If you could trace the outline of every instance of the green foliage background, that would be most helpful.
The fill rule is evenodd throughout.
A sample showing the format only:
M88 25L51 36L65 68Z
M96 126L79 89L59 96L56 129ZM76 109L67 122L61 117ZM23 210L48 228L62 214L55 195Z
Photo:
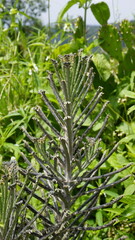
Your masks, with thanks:
M25 164L20 156L20 150L25 151L22 141L26 137L19 128L22 124L26 129L37 136L41 134L36 128L32 118L34 115L33 107L38 104L43 107L49 118L51 118L47 109L43 105L38 94L39 89L45 89L50 99L54 101L52 93L47 80L46 81L47 70L53 70L50 60L52 58L57 59L58 55L62 55L68 53L75 53L81 48L84 56L92 54L93 67L95 74L94 88L97 89L98 86L103 86L104 90L104 95L101 101L109 100L110 104L107 110L110 118L102 143L103 149L111 149L115 142L121 142L117 152L110 157L104 169L110 168L115 170L126 165L130 162L134 163L130 168L121 173L121 177L132 174L130 178L120 185L111 190L105 190L105 197L109 200L113 197L117 197L120 192L124 191L124 196L119 205L115 204L115 206L107 211L100 210L95 217L95 223L93 219L89 220L92 224L102 225L104 216L111 220L115 216L119 215L119 221L114 227L100 231L87 233L85 240L90 239L94 240L103 239L117 239L124 236L128 239L133 240L135 237L134 233L135 231L135 185L133 175L135 171L135 86L135 23L125 20L116 24L108 24L108 20L110 16L110 11L106 3L102 2L93 5L91 1L75 0L70 0L58 16L58 24L53 28L38 28L37 25L25 28L18 19L18 15L21 14L31 20L32 18L25 12L20 11L16 5L6 11L6 16L9 20L9 24L8 28L4 29L5 14L4 5L1 4L0 23L0 107L0 164L4 161L9 161L12 156L16 158L21 167ZM87 37L86 14L91 10L100 25L98 35ZM79 17L75 20L63 19L64 15L70 7L78 3L84 10L84 18ZM93 130L95 132L99 130L102 125L103 119L100 119L98 123ZM33 164L38 168L37 163L33 160ZM89 101L89 95L85 101ZM89 125L89 122L85 124Z

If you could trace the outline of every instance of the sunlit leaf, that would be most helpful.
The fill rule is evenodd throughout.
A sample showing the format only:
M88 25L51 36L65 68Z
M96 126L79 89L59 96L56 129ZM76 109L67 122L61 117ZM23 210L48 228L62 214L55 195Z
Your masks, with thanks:
M123 213L123 214L125 217L134 218L135 216L135 203L133 203L130 205L131 206L127 208Z
M71 0L69 1L68 1L66 5L64 7L60 12L58 15L57 22L61 22L63 17L68 10L74 5L80 1L78 0Z
M124 211L124 209L116 208L107 208L109 209L105 209L105 211L117 214L119 215L120 214Z
M96 67L98 72L99 72L99 74L104 81L107 81L111 74L111 66L106 56L102 54L94 54L92 58L94 63Z
M105 190L105 193L110 196L112 197L116 197L114 198L118 197L118 193L115 192L110 190Z
M135 140L135 134L131 134L133 135L129 135L125 137L120 140L120 143L127 143L132 140Z
M103 215L101 210L99 211L97 211L96 216L96 221L98 225L99 226L103 225Z
M127 90L128 89L123 89L125 90L122 90L120 94L122 97L126 97L135 99L135 92Z
M110 11L108 5L104 2L99 2L101 3L93 4L91 6L91 10L97 21L102 25L107 24L107 22L110 17Z
M128 116L131 112L135 111L135 105L132 106L128 109L127 114Z
M124 195L132 195L135 191L135 184L133 184L129 185L126 189L125 188Z
M128 195L126 196L125 196L120 200L121 202L131 205L129 204L135 203L135 195L130 196Z

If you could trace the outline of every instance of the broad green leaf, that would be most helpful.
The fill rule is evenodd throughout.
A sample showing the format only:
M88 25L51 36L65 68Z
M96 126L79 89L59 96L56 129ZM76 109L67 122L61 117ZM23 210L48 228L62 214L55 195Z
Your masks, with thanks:
M131 196L127 195L128 196L124 196L120 201L129 205L131 204L135 204L135 195Z
M103 122L98 122L98 123L94 125L93 129L94 131L98 131L100 128L101 130L101 128L103 124Z
M39 171L40 167L39 163L33 158L32 157L31 162L32 166L38 171Z
M129 135L120 140L120 143L127 143L132 140L135 140L135 134L131 134L133 135Z
M91 6L91 10L97 21L102 25L108 24L107 23L107 22L110 17L110 11L108 5L104 2L99 2L101 3L93 4Z
M113 25L107 24L109 25L102 25L102 26L99 31L99 40L101 40L102 41L100 45L103 49L105 51L113 58L118 59L116 60L121 61L123 60L122 51L122 46L120 36L117 28Z
M106 194L112 197L118 197L118 193L114 192L110 190L105 190L105 194Z
M82 125L83 126L89 126L91 123L91 119L89 118L88 117Z
M20 151L20 147L17 145L10 143L5 142L4 145L5 148L9 150L7 151L11 150L15 150L13 151L19 152Z
M103 219L102 210L100 210L96 212L96 221L98 225L99 226L103 225Z
M99 74L104 81L107 81L111 74L111 66L105 55L101 54L94 54L92 58L94 63L96 67L98 72L99 72Z
M126 144L126 146L131 153L135 154L135 145L130 146L129 144Z
M135 184L133 184L129 185L126 189L125 188L124 195L132 195L135 191Z
M108 182L108 184L110 184L118 180L118 174L116 174L112 176ZM115 163L114 166L115 167L117 167Z
M116 208L108 208L103 210L105 210L105 211L117 214L119 215L120 214L124 211L124 209Z
M117 128L117 130L118 130L124 133L129 136L130 135L131 135L135 133L135 122L131 121L133 122L127 122L126 121L122 122Z
M125 217L134 218L135 216L135 203L132 203L123 213L123 214Z
M132 106L128 109L127 114L128 116L131 112L135 111L135 105Z
M135 92L124 89L124 90L121 91L120 96L125 97L127 97L135 99Z
M79 2L79 0L72 0L68 1L68 2L60 12L58 15L57 22L61 22L64 15L72 6Z
M134 70L131 74L130 82L131 88L131 90L133 90L135 85L135 72Z
M108 161L111 165L111 166L115 168L113 169L117 169L122 167L128 163L128 161L122 154L118 153L113 153L108 160ZM116 174L114 177L117 176Z
M91 42L93 43L91 43L87 46L84 48L84 50L86 53L86 54L92 50L90 49L92 49L99 46L100 45L102 41L100 41L97 39L96 39ZM93 54L93 56L94 56L94 55Z

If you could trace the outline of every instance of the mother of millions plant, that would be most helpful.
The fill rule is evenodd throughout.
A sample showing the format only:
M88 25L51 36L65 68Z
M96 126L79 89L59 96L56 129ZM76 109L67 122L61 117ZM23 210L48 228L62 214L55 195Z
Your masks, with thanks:
M94 125L100 118L105 111L108 102L104 103L95 116L95 108L100 104L103 93L100 86L85 106L86 97L89 92L93 91L92 84L94 78L94 74L91 65L91 56L82 57L81 51L77 54L72 54L60 56L58 61L52 60L55 71L55 75L48 71L48 79L54 95L54 99L53 103L49 100L45 91L40 91L41 96L50 113L50 119L45 112L38 106L34 108L39 118L34 118L42 133L40 137L34 137L30 135L26 129L22 127L23 130L30 142L25 141L26 148L30 154L39 164L39 172L32 164L32 163L24 153L20 153L29 167L29 171L28 178L30 183L36 184L37 188L33 192L32 187L24 187L25 191L38 201L38 209L33 205L34 201L29 202L29 208L35 215L35 224L37 229L36 236L41 240L49 239L74 240L84 239L86 231L103 229L115 223L117 219L113 219L109 222L105 223L101 226L93 226L89 224L89 220L93 217L96 210L107 208L111 206L122 198L121 196L108 202L103 198L100 205L98 199L103 195L103 191L120 183L127 179L130 175L113 182L109 182L112 176L126 169L130 164L118 170L102 174L101 167L114 152L119 144L115 145L110 152L102 150L100 146L101 139L101 135L104 131L109 116L105 117L104 122L101 128L95 136L92 135L92 129ZM27 169L20 169L22 176L27 176ZM84 123L89 119L91 121L89 127L84 127ZM24 201L28 202L27 197ZM79 205L75 204L79 201ZM35 148L32 146L34 144Z
M91 65L91 56L82 57L81 51L77 54L70 54L59 57L59 61L52 60L55 71L55 75L48 71L48 79L54 95L53 102L49 100L45 91L40 91L43 101L50 112L49 116L38 106L35 108L38 118L34 118L41 132L40 137L34 137L30 135L26 129L22 127L24 132L30 141L25 141L25 145L32 158L30 161L29 156L22 152L21 155L28 167L25 169L18 167L13 159L3 167L3 171L0 172L1 177L0 194L0 214L1 218L0 225L0 239L4 240L37 239L43 240L48 239L74 240L85 239L85 235L86 231L100 230L109 226L116 222L116 218L100 226L92 225L89 220L94 218L95 212L101 209L110 207L121 199L122 195L108 202L104 196L104 190L120 183L127 179L129 175L113 182L111 177L127 168L130 164L118 170L102 173L102 166L117 148L118 144L115 145L110 152L102 150L100 145L101 137L107 123L108 116L105 117L102 127L97 134L93 135L92 130L95 123L97 123L104 112L108 103L100 104L103 93L100 86L94 94L92 86L94 75ZM91 100L87 103L86 98L89 93L92 95ZM38 164L38 169L33 165L33 158ZM85 122L89 119L90 124L86 127ZM95 112L96 106L99 110L98 113ZM98 106L102 106L100 110Z

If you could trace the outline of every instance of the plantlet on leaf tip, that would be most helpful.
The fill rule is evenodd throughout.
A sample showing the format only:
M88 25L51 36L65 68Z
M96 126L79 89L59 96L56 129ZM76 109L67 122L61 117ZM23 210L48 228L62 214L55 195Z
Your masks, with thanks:
M28 138L36 146L33 149L28 142L24 142L27 150L35 159L40 166L40 173L35 169L28 158L22 153L23 160L31 167L28 177L30 182L35 182L35 177L38 177L37 186L41 193L35 193L31 190L26 188L23 190L29 191L33 194L33 198L37 199L44 207L35 220L40 219L40 230L38 230L40 234L39 240L49 239L74 240L83 239L86 230L97 230L105 228L113 224L116 220L114 219L100 226L89 226L87 222L93 216L93 212L99 209L108 208L120 200L122 196L108 202L98 204L98 200L102 194L101 191L120 183L128 178L129 176L124 177L109 184L110 177L122 171L130 166L130 164L116 171L98 174L100 168L114 152L118 145L117 143L107 155L107 150L102 153L100 145L101 137L107 123L108 116L105 117L104 122L100 130L94 135L92 135L92 129L94 125L100 118L105 111L108 102L104 103L99 111L95 116L95 109L99 104L103 93L100 86L93 96L90 101L86 102L86 97L89 92L93 91L92 84L94 78L94 74L91 65L91 56L82 57L81 52L77 54L72 54L60 56L58 61L52 60L58 82L56 84L52 73L48 72L48 80L52 89L55 98L57 102L57 107L49 100L45 91L39 92L45 104L48 108L56 123L55 125L46 115L40 107L35 108L38 117L35 121L43 134L40 138L32 137L24 128L23 130ZM91 120L89 126L83 126L87 119ZM26 170L19 170L23 175L27 175ZM76 205L77 201L80 201L80 206ZM99 186L96 180L100 180ZM31 204L29 208L33 208Z

